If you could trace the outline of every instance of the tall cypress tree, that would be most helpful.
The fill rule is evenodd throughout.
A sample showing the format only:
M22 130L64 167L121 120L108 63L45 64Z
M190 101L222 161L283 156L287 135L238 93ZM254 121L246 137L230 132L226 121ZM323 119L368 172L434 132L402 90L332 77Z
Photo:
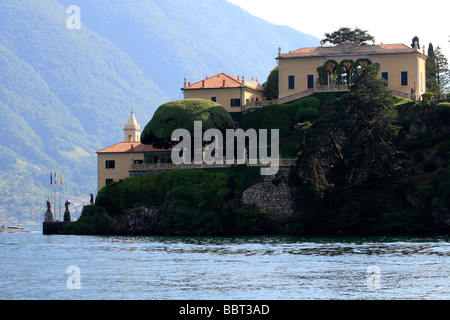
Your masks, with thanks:
M426 62L426 82L427 92L431 92L438 93L440 88L436 78L437 74L436 59L436 57L432 43L430 43L428 49L428 56Z

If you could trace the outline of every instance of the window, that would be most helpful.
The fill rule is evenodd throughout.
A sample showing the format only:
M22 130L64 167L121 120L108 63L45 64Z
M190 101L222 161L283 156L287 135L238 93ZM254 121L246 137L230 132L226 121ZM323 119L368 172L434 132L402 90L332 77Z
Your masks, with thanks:
M113 183L114 182L113 179L106 179L105 181L105 185L108 185Z
M240 107L241 105L241 99L236 98L232 98L231 101L231 107Z
M386 84L384 85L388 86L389 82L389 73L387 72L382 72L381 75L382 78L386 80Z
M402 71L401 74L401 86L408 86L408 71Z
M105 165L106 169L115 169L115 161L113 160L106 160L106 164Z
M140 165L144 163L142 162L145 160L134 160L134 164L136 165Z
M295 75L289 75L288 78L288 90L295 90Z
M310 74L312 75L307 75L307 89L313 89L314 87L314 75Z
M217 102L217 97L216 96L212 96L210 99L211 101L216 102Z

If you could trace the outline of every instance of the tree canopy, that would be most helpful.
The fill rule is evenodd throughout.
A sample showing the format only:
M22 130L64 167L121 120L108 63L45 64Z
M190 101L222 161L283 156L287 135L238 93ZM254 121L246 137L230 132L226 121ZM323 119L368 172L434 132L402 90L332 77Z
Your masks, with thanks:
M428 49L428 53L426 63L426 80L427 92L432 92L438 97L449 92L448 86L450 81L450 73L448 65L448 61L446 57L442 52L441 47L434 48L432 43L430 43Z
M331 33L325 33L325 38L321 41L328 42L333 45L338 45L348 41L355 44L359 45L368 44L365 42L370 41L374 42L375 38L366 31L358 28L353 29L345 27L343 27L338 30Z
M268 77L267 81L263 85L266 91L266 99L269 100L277 99L279 94L278 90L279 80L278 78L279 74L279 68L277 65L271 72Z
M392 146L394 140L398 133L398 128L393 125L397 115L392 94L386 89L383 79L378 78L379 65L373 64L359 70L354 80L354 84L351 88L351 92L342 97L331 112L317 121L300 123L297 128L297 134L300 151L298 159L299 175L303 182L311 184L313 189L318 193L323 193L334 188L338 185L345 187L359 184L373 175L381 177L391 174L396 168L395 150Z
M187 129L193 136L194 130L194 121L202 121L202 127L203 131L214 128L218 129L223 132L227 129L234 129L234 122L231 116L225 108L218 104L212 101L203 99L185 99L168 102L162 105L157 109L153 117L143 130L140 141L144 144L152 144L156 147L161 148L167 148L172 146L171 136L173 131L177 129Z

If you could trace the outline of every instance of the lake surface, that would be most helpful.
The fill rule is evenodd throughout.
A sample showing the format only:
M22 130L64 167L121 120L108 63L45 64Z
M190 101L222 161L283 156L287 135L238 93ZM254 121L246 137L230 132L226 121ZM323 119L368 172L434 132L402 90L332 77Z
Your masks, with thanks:
M32 234L0 234L0 299L30 299L34 300L73 299L101 300L105 299L162 300L211 300L263 300L362 299L374 300L397 299L450 299L450 243L448 238L304 238L282 237L115 237L42 235L41 227L35 227Z

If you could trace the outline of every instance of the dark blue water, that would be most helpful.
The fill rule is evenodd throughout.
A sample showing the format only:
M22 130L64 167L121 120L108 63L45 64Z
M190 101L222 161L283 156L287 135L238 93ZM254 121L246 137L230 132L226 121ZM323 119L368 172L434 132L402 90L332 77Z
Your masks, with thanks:
M365 239L269 237L209 238L176 237L118 237L44 236L38 228L33 234L0 234L0 299L86 299L90 300L107 299L222 299L230 300L243 299L249 300L258 299L293 300L316 299L450 299L450 243L448 238L369 238Z

